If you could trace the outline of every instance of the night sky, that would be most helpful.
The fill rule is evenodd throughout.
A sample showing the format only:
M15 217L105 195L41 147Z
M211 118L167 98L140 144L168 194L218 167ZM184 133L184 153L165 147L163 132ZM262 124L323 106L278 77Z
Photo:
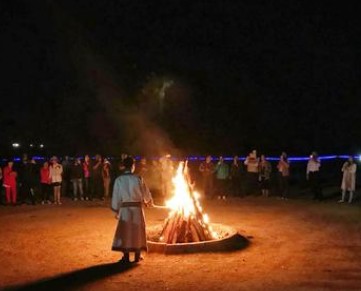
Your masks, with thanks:
M355 153L361 149L360 46L361 25L358 8L344 1L330 7L330 1L322 1L309 5L300 1L265 1L261 4L241 1L126 1L118 0L96 1L3 1L1 10L1 75L0 138L2 154L8 154L11 143L18 140L23 146L19 151L27 151L26 144L45 144L44 154L81 154L87 152L119 155L123 151L140 154L177 150L186 154L224 153L246 155L253 147L267 154L278 154L284 150L293 155L306 155L313 150L323 153ZM173 80L173 85L166 90L164 107L161 111L154 91L165 80Z

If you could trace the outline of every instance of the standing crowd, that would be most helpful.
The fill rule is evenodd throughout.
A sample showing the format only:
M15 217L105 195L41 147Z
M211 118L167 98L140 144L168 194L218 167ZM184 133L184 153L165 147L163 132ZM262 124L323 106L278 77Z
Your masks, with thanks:
M0 169L0 177L3 187L1 193L1 201L5 200L7 205L28 204L62 204L62 197L68 197L76 201L109 200L115 179L124 172L125 168L123 163L128 155L123 153L119 162L104 158L97 153L93 159L87 154L82 158L70 159L67 155L61 160L54 156L38 165L34 159L29 159L25 153L20 164L15 165L13 161L8 160L5 166ZM289 185L291 166L286 153L282 152L274 170L265 155L257 156L257 151L253 149L242 162L238 156L234 156L231 163L227 163L221 155L218 159L213 159L209 154L192 172L193 180L197 188L203 193L205 198L211 199L215 198L226 200L229 196L238 197L259 194L265 197L272 195L271 190L275 189L272 185L276 185L276 193L283 199L289 199ZM171 156L167 154L158 159L152 159L150 165L145 158L141 158L136 168L136 174L142 177L152 192L164 199L168 199L171 195L172 189L172 179L176 170ZM352 203L355 191L357 166L351 155L341 168L343 176L341 185L342 195L339 201ZM314 200L324 200L320 180L321 162L316 152L310 155L306 169L306 175Z
M34 159L29 159L25 154L20 164L15 166L14 161L9 160L0 172L0 177L4 189L5 195L6 204L11 205L16 205L24 203L35 205L38 202L42 204L62 204L62 197L71 197L74 201L81 200L94 200L92 199L107 200L110 196L112 175L113 175L112 167L108 159L104 158L97 154L93 162L89 155L85 155L83 161L79 158L70 159L67 155L61 162L56 156L54 156L38 165Z
M258 151L254 150L248 154L242 164L238 156L234 156L232 163L229 166L221 155L216 163L213 162L212 158L209 154L200 165L199 170L202 176L202 187L205 197L212 199L216 197L225 200L230 195L236 197L242 197L248 195L256 195L260 194L266 197L270 196L271 184L275 185L276 191L281 199L289 199L289 188L291 169L291 165L285 152L282 152L276 166L276 175L271 175L273 171L271 163L267 159L265 155L256 156ZM325 198L323 194L320 180L321 162L316 152L312 152L307 163L306 170L306 178L314 200L322 201ZM354 196L356 185L356 175L357 165L351 155L341 168L343 174L341 183L342 197L339 203L346 202L346 195L349 194L347 202L352 203ZM272 177L276 177L275 181L271 181Z

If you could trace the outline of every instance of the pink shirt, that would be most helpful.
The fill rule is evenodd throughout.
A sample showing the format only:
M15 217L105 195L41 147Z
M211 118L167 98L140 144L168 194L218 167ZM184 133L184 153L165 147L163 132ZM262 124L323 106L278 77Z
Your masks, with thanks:
M89 167L90 169L90 164L86 162L84 162L83 165L84 176L85 178L89 178L90 176L90 172Z

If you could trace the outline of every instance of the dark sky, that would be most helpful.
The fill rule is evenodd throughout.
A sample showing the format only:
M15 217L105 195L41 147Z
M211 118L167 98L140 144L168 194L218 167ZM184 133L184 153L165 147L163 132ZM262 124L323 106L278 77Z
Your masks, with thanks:
M6 151L12 141L22 141L24 152L26 143L46 144L48 151L74 154L86 151L118 154L124 150L142 153L147 143L170 149L172 145L186 153L238 153L243 155L253 148L275 155L284 150L294 155L303 155L315 149L322 153L339 153L356 152L361 144L360 83L360 9L343 1L332 7L330 2L307 4L302 1L266 1L262 4L256 4L251 1L130 1L115 0L101 1L49 1L3 1L1 11L1 84L0 139L2 151ZM166 92L164 111L160 114L152 92L165 79L171 79L175 82Z

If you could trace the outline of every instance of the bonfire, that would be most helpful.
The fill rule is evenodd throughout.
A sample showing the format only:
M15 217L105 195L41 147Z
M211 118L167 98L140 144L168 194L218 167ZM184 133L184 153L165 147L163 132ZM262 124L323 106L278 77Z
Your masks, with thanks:
M207 214L204 214L199 201L200 195L193 190L193 185L191 184L187 162L180 162L175 176L172 181L174 186L174 191L173 196L170 200L166 201L166 206L171 209L169 215L165 221L163 228L160 235L160 241L169 244L181 243L198 242L218 239L218 235L209 224L209 218Z

